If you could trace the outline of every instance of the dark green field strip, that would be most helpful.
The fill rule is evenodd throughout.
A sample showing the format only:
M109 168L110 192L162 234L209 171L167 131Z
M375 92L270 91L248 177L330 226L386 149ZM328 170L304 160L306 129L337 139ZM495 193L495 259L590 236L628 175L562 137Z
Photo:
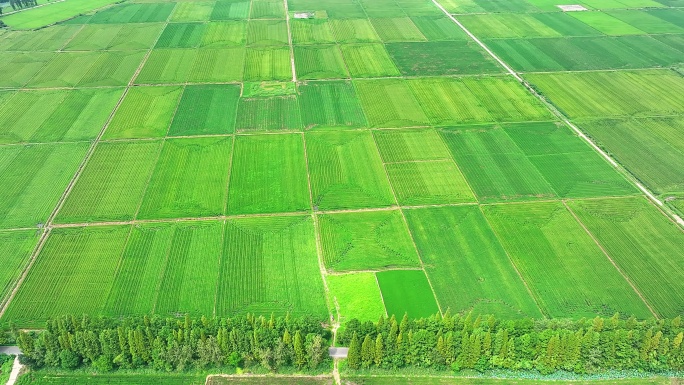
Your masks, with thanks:
M560 202L547 202L483 206L484 213L500 241L510 256L547 315L554 317L579 317L599 314L606 316L618 312L644 318L651 316L650 311L628 282L613 265L573 216Z
M0 94L3 101L0 104L0 143L76 141L93 140L102 128L123 92L121 88L105 89L43 90L8 92Z
M326 268L330 271L374 270L403 267L420 267L420 262L407 228L399 211L382 211L319 215L318 219L323 257Z
M467 36L453 21L442 14L434 16L412 16L411 19L416 26L428 41L466 40Z
M138 218L145 219L195 217L204 216L218 216L224 214L232 143L233 138L223 138L169 139L165 142L141 205Z
M471 311L480 314L494 314L501 317L511 318L526 317L540 317L541 313L479 209L473 206L451 207L412 209L404 211L412 233L442 309L449 309L456 313Z
M121 221L134 219L161 149L161 141L147 141L143 142L122 142L100 143L59 212L55 219L55 223L78 223L108 221Z
M299 85L299 102L301 110L302 122L305 129L345 127L349 128L366 127L367 123L357 95L352 83L348 81L326 81L324 82L309 82L305 84Z
M394 17L392 18L384 17L382 18L371 18L371 23L383 42L400 42L423 41L427 40L410 18L406 17Z
M306 133L308 162L313 202L315 207L322 210L337 209L368 208L386 207L395 203L389 183L371 133L366 131L338 131L330 132Z
M3 320L9 320L25 327L42 327L47 318L66 313L75 314L102 314L106 298L112 285L119 260L130 231L130 226L104 227L56 229L52 231L40 254L4 315Z
M299 99L294 95L280 96L249 98L243 98L239 99L236 127L237 132L279 131L294 130L300 131L303 127Z
M60 49L80 32L81 26L73 25L58 25L46 28L35 31L12 31L4 33L0 37L0 51L27 51L31 52L46 51L54 51Z
M622 35L637 35L647 33L625 22L606 13L594 11L590 11L588 12L571 12L570 15L605 34L617 36Z
M524 76L532 83L570 118L625 116L680 115L684 110L684 78L672 70L650 70L644 71L597 72L544 74L528 74Z
M87 50L115 50L120 51L150 49L162 30L164 25L160 23L151 23L149 24L86 25L84 25L79 31L68 43L64 48L65 51L74 50L80 51Z
M310 79L340 79L349 77L340 49L337 45L306 45L304 46L294 46L294 52L295 66L298 78L303 80Z
M499 39L486 41L487 45L500 57L517 71L525 72L546 71L567 71L613 69L622 69L660 67L666 67L682 62L684 55L684 48L674 46L671 37L633 36L624 36L620 37L587 37L565 38L517 39Z
M600 380L571 380L567 381L554 379L555 380L519 379L471 378L463 378L459 377L449 378L427 377L385 377L381 376L373 377L349 377L343 376L343 383L346 385L508 385L512 384L519 385L671 385L671 379L663 377L657 378L622 379Z
M333 385L335 381L331 378L311 377L274 377L270 376L266 377L256 377L248 378L230 377L210 376L207 381L206 385L229 385L233 384L256 385L269 385L273 384L280 385Z
M310 206L305 155L303 142L301 134L281 134L271 135L237 136L233 156L227 212L231 214L272 213L303 211L310 210Z
M458 40L460 41L424 42L390 43L386 44L387 51L401 73L407 76L432 76L466 74L487 74L500 73L504 70L473 41Z
M27 376L31 379L24 383L28 385L204 385L206 380L205 375L173 374L168 373L158 374L100 374L96 375L84 374L74 374L72 373L64 374L33 372L22 377L21 381L27 381L23 378Z
M193 48L199 46L207 24L201 23L171 23L166 25L165 29L159 37L154 48Z
M147 138L164 137L167 133L170 124L177 107L179 99L183 90L181 86L161 86L159 87L134 87L129 90L104 134L102 139Z
M658 194L663 194L677 192L684 192L684 170L681 166L681 161L684 157L684 138L680 129L684 123L684 117L663 117L662 118L614 119L595 120L578 122L579 126L591 136L602 147L606 149L623 165L652 191Z
M664 25L673 24L681 28L684 28L684 20L683 18L684 14L684 10L680 9L653 9L645 11L649 14L657 17L665 21L667 23ZM684 7L684 1L676 6L680 7Z
M386 310L388 315L394 315L398 318L406 314L412 318L428 317L436 314L440 312L425 272L422 270L389 270L376 273L377 280L381 290Z
M328 315L322 278L319 270L313 222L310 216L289 216L285 217L260 217L229 220L226 225L223 257L218 278L219 286L217 291L216 316L246 313L283 316L290 314L298 316L306 314L324 318Z
M204 85L202 86L186 86L184 90L168 132L169 136L205 135L210 134L227 134L235 132L235 125L238 101L240 94L240 85Z
M84 19L84 22L91 24L109 24L132 23L145 23L162 22L166 21L173 10L176 3L147 3L143 4L124 4L108 8L105 10L96 13L91 17Z
M326 275L326 281L329 289L330 303L336 304L336 312L339 312L339 319L344 322L355 318L362 322L369 321L375 321L381 316L386 316L386 312L381 293L374 273L350 273L352 274L334 275Z
M567 203L598 240L615 262L628 276L659 315L663 317L671 317L682 313L684 301L684 284L682 280L684 255L681 246L684 242L684 234L680 228L661 213L648 201L640 196L632 198L594 200L588 201L575 201Z
M40 233L35 230L26 230L22 231L14 231L0 232L0 243L3 247L0 251L0 260L2 260L2 265L0 265L0 295L0 302L4 303L5 299L9 296L15 285L19 279L31 256L35 247L39 240Z
M652 14L645 11L637 10L616 10L607 12L608 14L625 22L647 33L657 34L658 33L684 33L684 28L675 24L666 21L667 15L665 19L658 17L657 14ZM668 10L673 16L676 15L682 16L682 13L675 10ZM663 14L663 10L661 10L661 15Z
M214 21L219 20L242 20L248 18L250 9L250 1L237 2L223 1L217 1L210 16L210 20Z
M0 186L4 186L0 191L0 228L36 227L40 224L44 224L56 206L86 153L89 143L62 143L19 146L0 146Z
M548 37L557 37L565 34L551 27L551 25L560 25L564 32L571 28L567 24L572 24L575 36L586 34L595 35L601 33L570 17L565 14L542 14L547 16L543 19L538 18L536 14L517 14L504 13L500 14L462 15L457 18L472 33L481 38L507 38Z

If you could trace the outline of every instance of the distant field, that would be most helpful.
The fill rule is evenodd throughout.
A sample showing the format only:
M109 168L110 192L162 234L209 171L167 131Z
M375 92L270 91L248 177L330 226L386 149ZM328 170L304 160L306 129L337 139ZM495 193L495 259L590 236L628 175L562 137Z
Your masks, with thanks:
M18 13L2 17L1 20L12 28L21 29L31 29L46 26L78 15L81 13L88 12L116 2L116 0L66 0L63 2L57 2L33 9L28 9Z
M493 385L504 384L527 385L552 385L556 384L579 385L668 385L672 382L669 378L650 378L628 379L604 380L574 380L570 381L556 380L534 380L512 379L472 378L463 378L409 377L349 377L342 380L344 385L388 385L392 384L401 385Z
M165 385L203 385L205 382L205 376L193 375L164 374L160 375L151 374L145 375L101 374L96 375L84 374L57 374L37 372L26 375L32 379L26 383L33 385L116 385L152 385L156 384Z

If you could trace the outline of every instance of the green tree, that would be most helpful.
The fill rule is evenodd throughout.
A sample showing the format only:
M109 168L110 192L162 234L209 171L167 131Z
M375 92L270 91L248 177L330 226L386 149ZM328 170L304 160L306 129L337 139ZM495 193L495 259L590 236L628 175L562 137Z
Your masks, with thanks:
M358 335L355 331L351 340L350 346L348 352L347 361L347 365L352 369L358 370L361 366L361 344L359 341Z

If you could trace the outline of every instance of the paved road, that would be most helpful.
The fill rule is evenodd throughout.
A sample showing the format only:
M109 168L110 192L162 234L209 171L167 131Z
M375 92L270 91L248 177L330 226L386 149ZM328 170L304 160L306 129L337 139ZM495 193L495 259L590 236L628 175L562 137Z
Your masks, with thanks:
M16 346L0 346L0 354L7 354L16 355L21 354L21 353L20 349Z
M349 349L344 347L333 347L329 348L329 356L335 359L343 358L347 358L348 352Z

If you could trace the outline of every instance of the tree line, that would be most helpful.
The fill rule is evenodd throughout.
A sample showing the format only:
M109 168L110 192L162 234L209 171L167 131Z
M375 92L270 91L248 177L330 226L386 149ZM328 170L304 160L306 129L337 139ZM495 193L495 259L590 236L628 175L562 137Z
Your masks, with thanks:
M21 10L21 9L33 7L38 5L36 0L9 0L10 6L11 6L13 10Z
M164 371L181 371L194 368L198 369L234 367L246 368L259 366L270 371L291 367L300 370L315 370L329 360L327 352L331 335L319 319L307 316L297 317L257 317L250 314L231 318L192 318L187 316L183 319L142 316L119 319L102 317L98 318L66 316L48 320L44 331L17 332L16 341L23 353L22 361L33 368L47 367L69 369L84 367L103 372L119 369L149 368Z
M663 320L637 321L634 317L623 319L619 317L572 320L539 320L525 319L504 321L496 318L470 315L456 316L447 314L442 317L438 315L428 318L411 320L405 316L399 321L394 317L380 318L378 322L360 322L354 319L347 323L344 332L338 336L338 344L349 346L347 364L350 369L395 369L414 367L459 371L463 369L474 369L481 372L491 369L534 370L547 374L561 370L583 374L611 370L639 370L656 372L684 370L684 331L680 317Z

